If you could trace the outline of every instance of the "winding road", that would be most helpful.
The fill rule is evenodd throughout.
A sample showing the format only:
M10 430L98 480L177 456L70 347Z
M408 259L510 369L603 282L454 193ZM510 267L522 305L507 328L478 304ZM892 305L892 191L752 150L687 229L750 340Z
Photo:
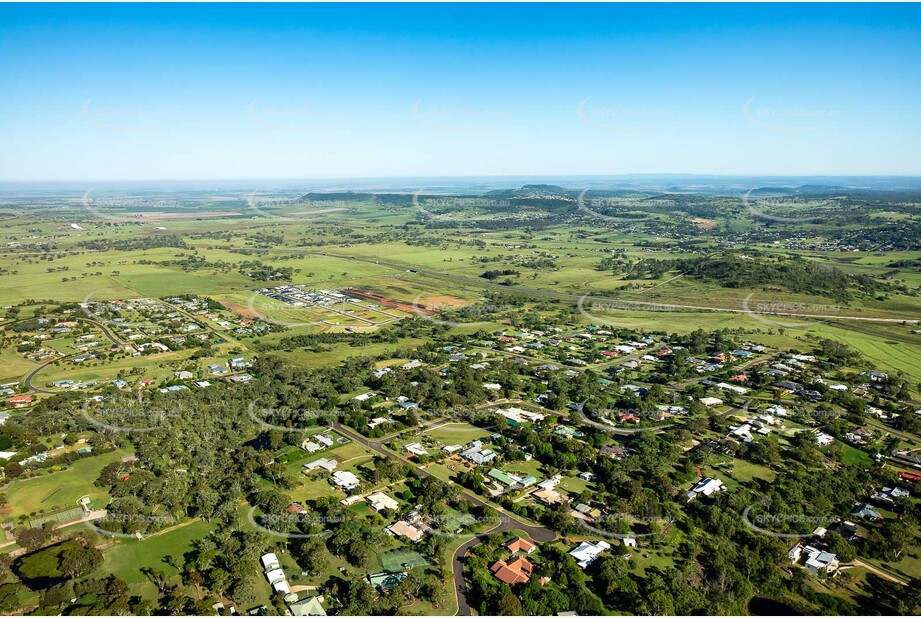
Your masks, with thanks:
M83 352L77 352L70 354L61 356L47 361L37 367L25 376L23 383L26 388L38 394L59 394L59 391L52 391L35 386L31 383L37 375L46 367L58 361L75 356ZM87 318L73 318L73 321L78 321L87 322L99 328L106 337L113 343L120 346L124 346L124 342L117 338L106 325L99 321Z
M510 513L500 506L492 503L469 490L458 486L462 494L467 500L480 507L490 507L498 513L499 523L489 531L476 535L457 549L452 557L451 563L458 609L456 615L466 616L473 615L468 600L468 592L464 575L463 559L470 549L483 542L489 535L514 529L523 531L533 540L541 543L551 541L557 538L557 533L549 528L529 523ZM338 422L330 423L334 429L357 443L362 444L381 455L411 464L423 475L441 480L423 467L405 458L384 446L385 442L381 440L370 440Z

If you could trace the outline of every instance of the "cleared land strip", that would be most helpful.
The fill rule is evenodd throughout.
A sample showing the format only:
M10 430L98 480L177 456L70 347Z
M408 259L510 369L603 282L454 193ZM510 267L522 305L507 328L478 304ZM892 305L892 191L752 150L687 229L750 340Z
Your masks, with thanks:
M735 309L722 307L626 300L610 297L583 295L517 286L507 286L477 278L449 274L404 264L325 252L303 251L284 249L289 253L327 257L355 261L387 267L454 281L476 286L500 289L507 293L516 293L527 295L543 296L578 302L595 302L599 303L612 302L640 309L661 309L680 311L708 311L723 313L782 316L831 320L841 320L886 323L921 323L921 317L908 317L890 318L799 313L776 311L759 311L747 309Z

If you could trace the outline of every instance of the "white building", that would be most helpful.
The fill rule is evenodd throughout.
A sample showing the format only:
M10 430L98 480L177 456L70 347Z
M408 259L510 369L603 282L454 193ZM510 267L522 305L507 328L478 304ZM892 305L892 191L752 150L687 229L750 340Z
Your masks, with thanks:
M350 491L358 487L360 483L359 479L351 471L337 471L332 474L333 482L338 486L347 491Z
M317 469L322 469L331 472L335 469L338 464L337 460L333 459L321 458L303 465L306 470L311 471Z
M578 547L569 553L576 561L580 567L584 569L589 565L603 552L611 548L610 544L604 541L598 541L593 543L583 541Z
M721 480L712 478L703 478L687 493L688 500L694 500L698 495L709 496L725 488L725 487Z
M427 451L421 444L417 442L413 442L404 446L405 450L406 450L412 454L419 456L423 456L428 455Z
M368 495L366 499L375 511L380 511L386 509L395 511L399 509L399 503L392 498L381 492L378 492L373 494Z
M532 412L518 408L513 407L506 409L498 409L495 413L509 419L520 423L527 422L538 422L544 419L544 415L539 413Z

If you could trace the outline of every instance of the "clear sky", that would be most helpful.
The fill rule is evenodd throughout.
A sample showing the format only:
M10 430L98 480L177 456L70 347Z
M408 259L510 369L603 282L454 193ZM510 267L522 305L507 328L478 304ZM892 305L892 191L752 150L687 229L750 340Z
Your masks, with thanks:
M0 180L114 180L665 173L726 174L921 174L921 5L836 5L569 5L240 5L3 5L0 11Z

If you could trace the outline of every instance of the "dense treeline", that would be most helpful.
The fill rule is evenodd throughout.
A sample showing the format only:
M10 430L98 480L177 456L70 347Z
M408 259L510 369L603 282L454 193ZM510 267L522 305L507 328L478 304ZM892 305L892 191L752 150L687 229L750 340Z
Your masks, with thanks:
M900 284L875 279L866 275L849 275L834 267L820 264L800 257L784 258L768 258L724 254L720 255L663 260L657 259L642 259L630 264L625 274L618 267L619 258L604 258L597 267L602 270L616 269L615 273L631 279L658 279L669 273L679 273L708 282L714 282L726 288L756 288L768 286L781 286L793 292L820 295L842 301L848 301L859 295L874 295L896 291L907 291Z

